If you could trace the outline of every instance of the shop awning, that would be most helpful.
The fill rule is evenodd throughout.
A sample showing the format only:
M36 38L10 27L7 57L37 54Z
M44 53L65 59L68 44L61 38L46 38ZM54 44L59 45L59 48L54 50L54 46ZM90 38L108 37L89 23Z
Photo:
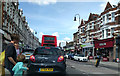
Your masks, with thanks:
M111 38L107 39L99 40L95 41L95 48L104 48L113 47L114 45L114 38Z

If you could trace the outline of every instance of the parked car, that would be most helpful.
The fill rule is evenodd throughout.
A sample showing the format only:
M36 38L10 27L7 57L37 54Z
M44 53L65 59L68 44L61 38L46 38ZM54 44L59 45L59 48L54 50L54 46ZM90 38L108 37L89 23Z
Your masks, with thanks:
M65 57L68 58L68 55L70 54L66 54Z
M45 74L43 73L48 74L65 74L66 72L66 64L65 59L61 50L56 47L43 47L45 46L37 48L33 54L33 55L30 56L30 59L27 66L28 66L29 70L27 71L29 75L30 74L34 74L39 73L37 74L41 73L39 74Z
M88 58L81 54L78 54L74 56L74 60L81 61L88 61Z
M33 54L34 50L32 49L23 49L22 52L23 55L25 55L25 59L27 62L32 54Z
M68 55L68 59L74 60L72 59L74 59L74 55L76 54L72 53Z

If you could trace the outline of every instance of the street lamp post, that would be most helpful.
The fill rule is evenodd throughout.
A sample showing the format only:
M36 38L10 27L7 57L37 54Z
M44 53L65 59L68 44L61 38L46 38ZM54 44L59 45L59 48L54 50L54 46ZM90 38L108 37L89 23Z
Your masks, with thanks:
M79 26L80 24L80 15L79 14L75 14L74 21L77 21L76 16L79 16Z
M76 15L77 16L79 17L79 26L80 24L80 15L79 14L75 14L74 19L74 21L77 21ZM80 40L79 43L81 43ZM80 39L80 34L79 37ZM79 33L79 30L78 31Z
M74 19L74 21L77 21L77 17L76 19L77 15L79 18L79 26L80 24L80 15L79 14L75 14ZM79 44L77 46L77 42L75 45L76 54L78 50L78 47L77 47ZM80 43L80 41L78 42ZM78 30L78 32L79 32L79 31ZM79 37L78 36L78 38L79 38ZM77 48L77 49L76 50L76 48Z

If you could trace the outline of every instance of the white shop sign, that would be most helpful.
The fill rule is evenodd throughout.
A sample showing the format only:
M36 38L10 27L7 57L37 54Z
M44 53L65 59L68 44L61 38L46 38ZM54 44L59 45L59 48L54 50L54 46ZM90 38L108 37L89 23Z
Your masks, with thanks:
M100 43L99 46L103 46L107 44L105 43Z

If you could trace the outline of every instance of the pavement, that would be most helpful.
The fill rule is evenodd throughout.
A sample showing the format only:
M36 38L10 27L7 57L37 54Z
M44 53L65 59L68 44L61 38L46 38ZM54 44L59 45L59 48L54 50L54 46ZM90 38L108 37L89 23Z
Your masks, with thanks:
M70 60L68 58L67 63L67 65L72 68L78 70L76 71L80 71L80 73L77 72L76 74L80 74L78 75L81 76L81 74L84 74L88 76L107 76L105 75L110 76L118 76L119 73L117 69L113 69L110 67L107 68L105 67L100 66L103 64L99 64L101 65L97 67L94 66L95 63L91 62L82 62ZM73 73L74 75L74 70L73 72L69 71L68 74L69 74ZM70 68L70 70L71 70L71 69ZM76 75L75 74L75 76L76 76Z
M100 61L100 66L107 67L118 68L119 72L120 70L120 63L115 62L111 62L107 61L109 62ZM96 61L94 58L92 61L92 58L89 62L93 63L94 65Z
M0 64L0 76L1 76L2 72L3 68L4 69ZM5 73L6 75L11 73L5 68Z

